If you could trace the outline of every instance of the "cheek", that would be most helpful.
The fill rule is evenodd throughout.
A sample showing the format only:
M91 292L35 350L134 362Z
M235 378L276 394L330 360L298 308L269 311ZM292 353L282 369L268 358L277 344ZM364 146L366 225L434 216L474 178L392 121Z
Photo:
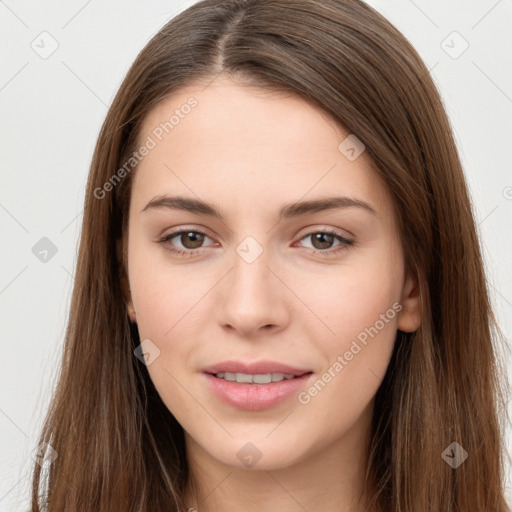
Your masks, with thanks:
M316 424L328 425L326 436L335 436L351 427L374 398L388 367L396 337L398 313L401 305L394 299L399 297L393 282L389 278L378 281L368 277L378 277L366 274L364 279L358 279L353 273L349 279L339 281L339 289L325 295L308 295L316 305L326 313L323 317L326 323L335 334L329 333L315 338L316 350L320 351L323 364L315 380L299 398L301 404L305 404L305 415L314 414Z
M315 332L312 325L310 334L315 343L317 350L321 351L324 366L322 371L327 373L324 380L329 381L328 390L319 401L328 406L329 400L343 397L344 404L352 404L352 411L369 402L377 389L389 363L396 337L398 314L401 308L399 303L401 287L401 260L393 250L382 250L377 257L372 257L363 262L338 269L332 272L329 277L303 278L301 285L308 300L308 304L317 316L321 318L327 327L319 334L318 327Z
M159 348L159 355L147 368L150 377L162 400L183 426L193 425L204 420L197 405L186 391L190 372L194 371L190 363L191 355L200 348L200 318L205 315L203 302L199 300L207 291L192 285L183 272L175 271L171 274L163 268L140 266L140 272L134 271L132 291L137 317L137 324L140 340L149 339Z
M175 278L161 280L156 282L149 279L135 291L137 303L136 309L138 330L141 338L150 338L160 349L164 360L172 360L183 359L187 352L193 351L203 336L199 336L204 328L204 320L206 314L207 301L203 297L208 293L205 284L191 287L190 281Z
M360 261L355 264L332 269L328 274L320 276L312 276L304 275L300 278L295 278L296 286L312 311L317 317L321 318L326 328L321 330L326 340L330 340L329 345L334 345L341 349L344 343L356 337L367 328L374 325L391 308L388 317L392 317L383 327L380 321L378 325L382 331L390 330L389 325L396 326L396 312L392 305L400 299L401 284L399 263L395 259L382 257Z
M164 250L147 243L142 240L138 243L132 238L134 242L129 255L129 275L131 292L137 318L137 323L140 335L161 342L173 339L175 332L189 325L190 321L201 309L201 298L207 294L209 281L208 276L203 276L200 269L186 265L174 265Z

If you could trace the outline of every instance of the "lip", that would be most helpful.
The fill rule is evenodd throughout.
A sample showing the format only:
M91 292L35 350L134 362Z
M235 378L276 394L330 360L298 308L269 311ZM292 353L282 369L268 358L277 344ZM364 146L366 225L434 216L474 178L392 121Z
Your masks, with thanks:
M245 363L233 361L226 361L204 369L202 375L210 391L222 402L238 409L249 411L258 411L273 407L296 394L308 384L314 374L311 370L296 368L276 362L266 361L251 363ZM276 373L294 374L295 378L265 384L247 383L239 383L218 378L214 375L221 372L257 374Z
M290 366L279 362L263 360L263 361L245 363L241 361L228 360L205 368L201 371L210 374L215 374L221 372L256 374L279 373L291 374L296 376L300 376L311 371L311 369L303 369Z

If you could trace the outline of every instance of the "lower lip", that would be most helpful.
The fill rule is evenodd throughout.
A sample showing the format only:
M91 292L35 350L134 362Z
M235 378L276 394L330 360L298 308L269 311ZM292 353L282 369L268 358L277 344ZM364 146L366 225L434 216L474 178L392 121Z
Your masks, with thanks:
M211 391L223 402L239 409L251 411L257 411L272 407L285 400L295 393L299 392L311 378L313 374L309 373L292 379L285 379L281 381L266 384L240 383L218 378L213 375L205 373L207 384Z

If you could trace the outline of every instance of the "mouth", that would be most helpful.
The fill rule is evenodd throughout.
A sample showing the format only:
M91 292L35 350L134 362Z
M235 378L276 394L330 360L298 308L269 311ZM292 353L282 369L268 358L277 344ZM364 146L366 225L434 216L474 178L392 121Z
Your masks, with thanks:
M280 363L267 361L246 364L239 362L228 361L202 370L206 385L216 398L225 404L237 409L254 412L268 409L288 401L310 383L314 374L312 370L295 368Z
M275 361L264 360L251 362L247 362L230 360L221 362L202 369L202 372L207 373L221 379L246 383L267 383L280 381L284 379L291 379L302 376L307 373L311 373L311 369L307 368L294 367L286 364Z
M290 380L298 378L304 375L312 374L312 372L304 372L299 374L283 373L277 372L261 374L253 374L238 372L237 373L231 372L223 372L213 373L205 372L216 378L231 382L234 382L246 384L268 384L285 380Z

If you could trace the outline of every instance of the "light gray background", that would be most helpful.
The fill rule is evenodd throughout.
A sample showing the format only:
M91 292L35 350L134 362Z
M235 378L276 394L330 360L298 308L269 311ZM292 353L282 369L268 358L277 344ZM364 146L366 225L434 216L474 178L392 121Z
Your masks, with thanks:
M174 15L194 2L154 0L149 6L141 1L84 0L33 2L18 0L0 1L0 35L1 45L0 102L2 115L0 212L2 257L0 271L0 336L2 347L0 362L0 511L18 512L28 509L29 474L40 428L55 383L71 294L86 178L95 141L107 110L131 62L153 34ZM477 215L495 307L505 336L512 338L512 267L511 263L512 203L512 176L510 164L512 113L512 0L447 1L373 0L368 2L397 26L414 45L428 66L440 90L456 136ZM43 263L31 250L42 237L48 237L58 250ZM50 50L54 39L59 44L55 52L43 60L39 53ZM503 354L509 368L510 353ZM459 57L465 42L470 46Z

